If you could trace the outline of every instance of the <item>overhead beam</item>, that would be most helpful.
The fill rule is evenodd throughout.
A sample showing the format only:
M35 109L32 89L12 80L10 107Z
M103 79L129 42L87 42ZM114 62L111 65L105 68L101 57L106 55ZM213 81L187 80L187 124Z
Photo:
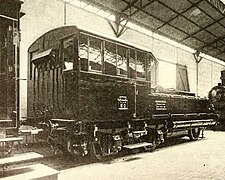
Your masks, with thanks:
M202 27L193 21L187 18L187 17L182 14L185 12L179 14L179 15L188 21L189 21L199 28L199 29L203 30L203 29ZM186 37L186 39L188 38L191 37L195 39L196 39L204 44L206 43L202 40L196 37L191 34L186 33L186 32L179 28L178 29L183 32L189 35L187 36L189 37ZM179 13L164 3L159 1L157 2L171 10L172 11L176 14ZM193 7L200 3L202 1L200 1L196 3L189 2L192 3ZM206 31L213 36L216 37L215 35L206 29L204 29ZM178 27L175 27L170 24L169 25L175 28L176 28ZM168 24L166 21L164 25ZM178 42L181 43L181 41Z
M144 6L141 8L135 5L132 6L134 7L140 11L152 17L153 17L158 20L164 23L165 24L168 22L164 21L156 16L151 14L150 13L145 11L144 8ZM181 29L178 30L180 31L188 36L190 36L188 33ZM154 0L150 2L145 5L145 7L156 1L157 1L159 0ZM194 38L203 43L204 43L201 39L194 37L192 38ZM128 4L129 2L126 0L120 0ZM174 27L176 26L170 24L170 26L176 29L178 28L176 27ZM171 37L168 35L165 36L169 37L168 36L171 38L174 38L172 37ZM153 30L153 32L156 32L156 30ZM187 19L185 16L183 17ZM162 34L161 31L160 33ZM172 11L174 11L173 9ZM195 22L194 24L196 24Z
M131 8L135 3L139 1L140 0L134 0L126 6L121 12L124 13L126 10L131 9Z
M164 24L163 24L156 29L157 30L161 28L167 24L168 24L175 19L179 17L177 16L182 16L182 14L183 14L189 10L197 5L200 1L196 3L194 3L188 8L182 12L180 13L176 12L164 3L163 3L159 1L157 2L168 8L177 14L177 15L172 18L169 20Z
M134 7L134 4L138 2L139 0L133 0L131 3L127 2L126 1L127 5L121 12L116 15L116 18L115 23L112 22L108 20L108 21L110 25L113 30L113 31L116 36L116 37L120 37L127 29L127 27L126 26L132 16L138 12L142 10L149 5L155 1L157 0L155 0L150 2L150 1L143 6L142 5L142 0L140 0L140 6L139 8ZM138 10L136 10L133 12L131 12L131 8L133 7ZM130 13L128 14L124 13L129 9L130 9ZM126 22L124 23L122 25L122 22Z
M225 28L225 26L219 22L224 18L224 13L223 15L220 11L220 13L223 17L220 18L216 20L217 19L215 19L202 8L198 6L198 8L202 11L208 16L213 19L213 22L208 25L204 27L202 27L198 30L192 33L191 36L193 36L198 33L202 31L202 30L206 30L209 34L209 31L207 31L207 28L216 23L218 23ZM196 6L197 5L201 2L203 1L200 1L194 4L192 1L188 0L189 2ZM213 5L208 2L210 0L206 1L209 5L217 11L218 11ZM181 40L179 41L181 42L187 39L189 37L187 37ZM210 33L212 35L215 37L216 37L214 34Z
M224 41L223 41L225 37L225 35L223 36L218 38L213 41L202 46L198 48L200 50L206 47L211 46L212 46L212 44L219 42L221 39L223 43L221 44L225 45Z
M212 18L215 16L210 16L203 7L198 6L198 4L204 1L206 2L217 11L221 14L224 14L216 8L212 3L213 0L212 1L208 0L200 0L194 2L190 0L186 0L191 3L189 8L182 12L178 12L172 8L162 1L158 0L123 0L119 0L122 2L127 3L121 8L117 9L113 9L103 5L104 3L95 2L95 0L84 0L90 2L94 4L96 4L103 9L106 9L111 11L115 16L115 21L111 21L106 18L108 21L116 37L120 37L128 28L127 25L129 21L135 22L141 26L145 27L151 30L152 31L171 38L172 39L176 41L177 41L177 39L173 36L158 31L162 26L169 25L169 26L174 28L178 28L179 31L187 35L187 36L179 41L179 39L178 42L182 43L189 37L191 37L203 43L203 45L199 48L195 46L197 50L203 52L203 48L208 46L214 48L213 44L218 41L224 44L225 40L218 37L211 32L207 30L207 28L215 23L218 23L224 27L225 27L225 26L221 24L221 17L220 19L216 19ZM203 12L215 21L209 25L205 27L201 27L200 25L186 17L183 13L190 9L194 7L194 6L198 7ZM152 14L145 9L146 7L150 6L153 2L157 2L159 3L165 7L169 8L172 11L176 13L176 16L171 19L168 21L162 19ZM191 34L182 29L171 24L170 23L170 22L178 17L178 16L182 16L184 18L188 20L199 28L200 29L192 33ZM154 28L146 24L139 21L135 18L132 19L137 12L141 12L154 18L162 22L163 23L160 28ZM216 38L216 40L212 42L207 43L207 42L194 35L201 31L204 30L209 33ZM219 51L223 52L222 50L218 48ZM206 54L210 54L207 51Z
M117 13L115 23L112 22L108 20L108 21L110 25L113 30L113 31L116 36L116 37L120 37L127 29L127 27L126 26L130 19L133 15L140 11L143 11L143 9L155 1L157 0L150 1L143 6L142 5L142 0L140 0L140 7L138 7L138 8L134 6L139 0L134 0L130 3L126 1L122 1L128 4L127 5L121 12L122 13ZM138 10L136 10L133 12L131 12L131 8L133 7ZM128 14L124 13L129 9L130 9L130 13ZM123 20L126 23L122 24Z
M143 9L151 4L157 0L153 0L151 1L150 1L144 5L142 5L142 1L140 1L140 7L138 7L138 8L134 6L134 5L133 3L133 7L137 8L137 10L130 14L130 18L131 17L138 12L141 11L143 12L144 10Z

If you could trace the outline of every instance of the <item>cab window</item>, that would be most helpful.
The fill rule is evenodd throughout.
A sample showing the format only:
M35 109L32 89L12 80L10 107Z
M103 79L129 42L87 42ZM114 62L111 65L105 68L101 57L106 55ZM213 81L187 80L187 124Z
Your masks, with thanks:
M116 44L106 41L105 43L104 56L105 72L107 74L112 75L116 75L116 67L117 63L116 48Z
M81 36L79 38L79 52L80 68L81 70L88 71L88 36L81 34Z
M130 49L129 64L129 77L132 78L136 78L136 51L134 49Z
M147 53L141 52L142 51L137 51L137 54L136 67L137 78L146 79L146 65L147 57Z
M65 70L69 70L73 69L74 53L74 39L75 38L72 37L68 38L64 40L63 40L62 44L63 42L63 59L65 66L65 68L64 66Z
M117 75L123 76L127 76L127 48L118 45L117 48Z
M89 37L89 70L100 71L102 71L102 54L101 50L102 44L102 40L92 37Z

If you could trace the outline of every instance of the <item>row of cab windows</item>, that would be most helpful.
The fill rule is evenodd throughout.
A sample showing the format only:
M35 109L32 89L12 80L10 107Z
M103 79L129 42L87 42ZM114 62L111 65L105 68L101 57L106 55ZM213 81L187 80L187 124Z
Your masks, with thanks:
M150 53L145 52L130 48L117 44L90 36L83 34L79 38L79 42L78 49L79 53L80 65L81 70L86 71L94 71L100 73L104 73L110 75L115 75L133 78L139 78L146 79L148 70L149 72L151 62L154 60ZM70 58L67 58L68 60L63 59L68 63ZM64 52L71 51L68 50ZM64 45L64 49L66 48Z

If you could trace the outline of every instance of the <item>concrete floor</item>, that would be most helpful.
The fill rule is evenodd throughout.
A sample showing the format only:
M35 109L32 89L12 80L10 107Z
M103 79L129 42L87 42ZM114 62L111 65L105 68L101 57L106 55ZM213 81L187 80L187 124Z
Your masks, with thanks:
M96 163L75 167L70 169L62 170L59 175L59 180L68 180L72 179L87 180L131 180L133 179L138 180L140 179L145 180L172 180L197 179L206 180L210 179L217 180L225 180L225 132L221 132L205 131L205 138L199 140L194 142L191 142L185 138L174 143L172 141L165 146L157 149L152 153L140 153L118 158L110 162Z

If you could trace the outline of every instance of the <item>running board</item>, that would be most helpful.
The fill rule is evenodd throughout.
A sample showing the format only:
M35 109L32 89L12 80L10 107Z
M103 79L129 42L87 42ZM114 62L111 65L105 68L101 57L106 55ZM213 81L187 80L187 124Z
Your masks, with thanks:
M142 142L142 143L131 144L123 146L123 148L130 149L134 149L148 146L153 146L153 143Z
M173 121L174 124L173 129L184 128L192 128L203 127L215 125L217 123L212 119L205 119L201 120L197 120L181 121Z

